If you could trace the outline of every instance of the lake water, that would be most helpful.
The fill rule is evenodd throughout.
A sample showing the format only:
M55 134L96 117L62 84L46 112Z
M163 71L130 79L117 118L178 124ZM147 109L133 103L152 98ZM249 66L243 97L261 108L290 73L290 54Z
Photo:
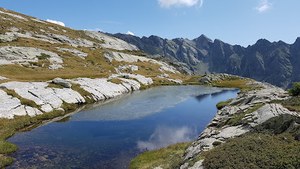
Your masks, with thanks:
M142 91L138 91L121 97L112 101L91 106L63 120L47 124L27 132L19 133L8 140L18 145L19 149L16 153L11 155L17 160L10 168L101 168L118 169L127 168L131 159L143 151L156 149L180 142L190 141L195 139L212 119L217 111L215 104L221 101L236 97L238 90L225 90L217 88L197 86L170 86L166 87L157 87Z

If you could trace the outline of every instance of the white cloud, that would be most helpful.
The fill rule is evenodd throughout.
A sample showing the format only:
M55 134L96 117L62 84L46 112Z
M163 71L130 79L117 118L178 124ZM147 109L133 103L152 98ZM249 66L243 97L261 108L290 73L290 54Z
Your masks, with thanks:
M272 5L273 4L268 1L270 0L260 0L260 1L259 5L255 8L259 13L262 13L268 11L270 8L271 10Z
M66 27L65 26L65 24L63 22L49 19L48 19L45 21L52 23L62 26Z
M186 142L190 141L195 137L196 137L197 134L198 133L187 127L176 128L161 126L159 126L150 137L149 140L145 141L139 141L137 142L137 146L140 151L151 150L153 150L168 146L169 145L181 142Z
M169 8L175 6L175 7L179 7L183 6L190 7L199 5L201 7L203 4L203 0L158 0L160 6L164 8Z
M135 34L133 32L129 31L125 34L134 36Z

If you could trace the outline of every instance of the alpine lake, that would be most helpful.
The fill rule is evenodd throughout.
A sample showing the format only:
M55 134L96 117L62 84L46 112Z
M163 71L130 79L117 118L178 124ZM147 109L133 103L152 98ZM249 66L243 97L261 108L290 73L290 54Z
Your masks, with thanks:
M216 103L237 97L238 90L199 86L164 86L162 87L156 87L141 91L137 91L114 99L92 105L87 106L81 110L57 121L50 122L32 130L18 133L7 140L19 146L19 150L12 155L15 159L15 163L8 168L91 168L117 169L128 168L130 161L136 156L144 151L158 149L173 144L181 142L188 142L196 139L216 114L217 110Z

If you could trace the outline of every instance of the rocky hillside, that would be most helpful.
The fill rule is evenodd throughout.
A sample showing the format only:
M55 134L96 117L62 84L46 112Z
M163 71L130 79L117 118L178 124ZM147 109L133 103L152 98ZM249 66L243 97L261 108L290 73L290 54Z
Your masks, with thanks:
M182 83L183 76L173 67L164 62L159 61L149 58L135 46L117 38L113 37L97 32L75 30L1 8L0 9L0 108L0 118L7 118L11 119L17 116L35 116L47 112L62 111L66 111L71 107L78 105L107 99L115 97L123 93L127 93L154 84L171 83Z
M288 137L287 131L292 131L295 133L294 138L286 138L290 143L299 144L300 129L297 122L293 121L292 118L299 120L300 116L299 112L293 111L291 109L287 109L286 102L289 102L290 96L283 89L268 84L249 80L246 85L252 88L251 90L243 90L239 93L237 98L219 103L217 106L219 110L216 115L210 123L195 142L192 143L187 149L184 156L184 162L181 166L180 169L189 168L203 168L203 161L209 161L216 164L208 164L209 162L204 163L207 168L218 168L221 166L230 168L234 167L256 168L264 168L263 166L280 166L284 168L285 164L278 164L281 162L274 162L273 160L278 157L278 154L274 153L268 162L270 164L262 164L266 160L270 157L261 157L261 153L253 151L255 147L249 144L248 147L237 149L237 151L248 151L254 154L258 159L261 158L261 164L250 157L249 156L249 161L239 161L237 158L235 162L229 163L217 164L219 161L215 159L211 161L208 157L213 157L217 154L223 153L223 149L217 149L213 155L204 153L222 144L227 142L233 138L239 137L245 135L245 139L240 139L240 141L248 141L249 134L247 136L245 133L262 133L261 138L255 138L255 141L262 139L267 136L263 134L272 133L271 136L267 135L273 142L267 139L269 145L262 146L260 150L265 149L275 142L276 136L280 134L284 136ZM235 77L219 74L221 75L209 75L201 80L204 84L216 84L220 81L226 81L229 79L235 79ZM238 155L242 159L246 159L247 154L236 154L239 152L234 152L231 154L235 159ZM297 158L297 153L289 157L291 161L285 160L286 164ZM265 150L266 156L270 155L267 149ZM294 163L294 167L299 165L299 161ZM281 146L285 146L289 143L285 142ZM291 147L290 151L298 150ZM276 151L277 147L270 147ZM278 160L284 159L280 155ZM245 165L238 167L239 163ZM234 146L240 146L237 142ZM281 149L279 153L285 153ZM219 157L225 156L226 159L226 153ZM229 152L227 155L229 159ZM251 160L253 162L251 167ZM285 118L290 116L291 118ZM226 147L228 144L224 144Z
M212 40L203 35L193 40L179 38L170 40L161 38L156 36L144 37L140 38L135 36L120 34L113 35L135 45L140 49L151 55L159 55L168 60L175 61L188 68L193 72L201 74L207 72L227 73L252 78L259 81L264 81L285 88L289 87L292 82L300 81L300 38L297 38L294 44L288 44L281 41L272 43L267 40L263 39L258 40L254 45L246 47L247 48L237 45L231 45L220 40Z

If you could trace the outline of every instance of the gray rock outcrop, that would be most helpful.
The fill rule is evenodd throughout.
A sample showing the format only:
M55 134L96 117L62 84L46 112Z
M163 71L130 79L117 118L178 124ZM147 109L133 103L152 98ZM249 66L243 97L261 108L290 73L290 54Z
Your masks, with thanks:
M48 83L44 82L8 82L0 85L2 88L6 88L10 90L14 90L17 94L23 98L34 101L40 108L43 112L50 112L54 110L56 110L62 107L64 102L70 104L78 104L85 103L85 99L77 92L71 89L63 88L65 89L53 88L48 88Z
M8 32L4 33L6 34L0 34L0 42L4 43L7 42L11 42L17 40L18 38L15 34Z
M14 119L14 116L26 116L24 115L35 116L41 114L42 114L42 112L36 108L35 108L28 106L22 105L19 99L11 96L7 94L7 93L0 89L0 118Z
M65 79L57 78L48 83L46 82L8 82L0 84L0 88L10 90L16 93L20 98L17 98L9 95L4 91L0 89L0 118L7 118L11 119L15 116L25 116L23 115L35 116L44 113L51 112L55 110L63 110L65 104L81 104L86 103L86 99L79 93L71 88L73 83L79 85L82 89L91 94L92 98L95 102L104 100L114 98L122 94L131 92L140 89L141 85L140 83L144 82L144 85L150 85L149 81L153 79L142 76L135 75L137 80L123 78L118 76L110 78L117 78L122 83L118 84L110 82L108 78L88 79L90 78ZM21 99L26 99L34 102L38 107L33 107L22 105ZM65 87L63 88L49 87L49 83L53 83Z
M55 53L41 49L37 48L27 47L19 47L3 46L5 47L0 47L0 55L2 56L0 59L0 65L11 64L15 64L30 65L30 62L37 62L40 60L38 59L43 59L48 60L51 64L50 66L60 65L64 62L63 61L61 57Z

